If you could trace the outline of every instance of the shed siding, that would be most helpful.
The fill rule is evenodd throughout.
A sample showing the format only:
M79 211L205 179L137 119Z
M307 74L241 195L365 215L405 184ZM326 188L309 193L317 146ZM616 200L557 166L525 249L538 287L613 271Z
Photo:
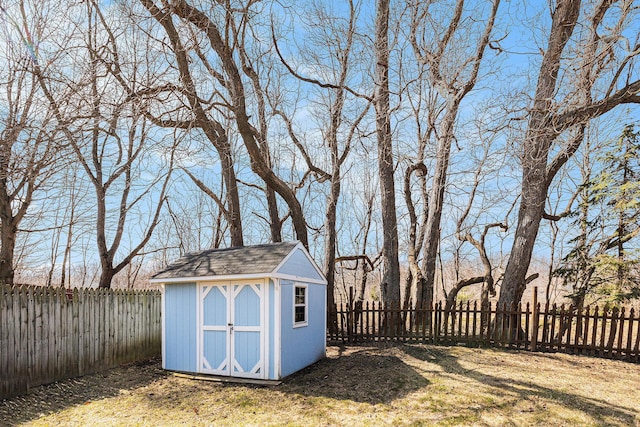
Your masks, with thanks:
M290 281L282 281L281 292L281 378L289 375L325 357L326 346L325 342L326 338L325 313L326 286L322 285L305 283L308 287L308 326L294 328L293 311L293 293L294 283Z
M196 313L197 295L195 282L185 284L174 284L165 286L165 305L164 309L165 335L165 341L163 345L165 349L165 367L169 370L196 372Z
M287 260L283 266L282 265L278 271L279 273L319 280L324 280L302 250L300 249L296 249Z

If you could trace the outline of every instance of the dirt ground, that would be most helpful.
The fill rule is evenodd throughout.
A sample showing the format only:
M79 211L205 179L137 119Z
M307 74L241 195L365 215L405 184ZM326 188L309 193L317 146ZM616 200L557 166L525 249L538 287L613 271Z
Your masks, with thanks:
M640 366L623 362L558 354L537 354L514 351L416 345L365 347L329 347L326 359L287 378L278 386L262 386L222 383L181 378L162 370L159 359L120 367L101 373L35 388L30 395L0 401L0 425L68 426L247 425L497 425L640 425Z

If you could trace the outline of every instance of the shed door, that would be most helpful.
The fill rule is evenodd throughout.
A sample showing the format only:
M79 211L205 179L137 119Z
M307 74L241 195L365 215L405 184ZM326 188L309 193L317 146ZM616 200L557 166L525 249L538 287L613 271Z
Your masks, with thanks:
M221 285L204 285L200 286L201 340L199 359L199 372L210 374L252 378L265 378L264 347L264 311L265 287L263 283L232 283Z

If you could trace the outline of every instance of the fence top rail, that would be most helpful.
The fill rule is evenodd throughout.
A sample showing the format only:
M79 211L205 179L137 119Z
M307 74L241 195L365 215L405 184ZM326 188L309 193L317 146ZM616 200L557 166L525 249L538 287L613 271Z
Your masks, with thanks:
M333 307L329 306L328 310L333 312L361 311L365 310L369 311L382 312L400 311L409 313L417 311L464 312L467 310L473 311L496 312L520 312L525 313L529 310L535 309L539 314L574 315L580 314L583 315L635 315L639 311L633 306L622 306L605 304L604 306L594 305L586 305L580 308L570 304L545 303L537 302L535 305L530 302L499 306L497 302L489 302L488 306L483 307L481 301L473 300L475 301L459 302L449 308L446 307L446 302L438 301L430 305L426 305L409 307L404 307L400 305L386 306L381 301L364 301L359 304L353 304L345 303L337 304Z
M157 289L118 289L96 288L81 288L75 287L73 288L40 286L20 284L16 285L9 285L0 283L0 291L6 294L26 293L51 294L55 294L57 293L70 295L71 294L81 294L107 295L159 295L161 292Z

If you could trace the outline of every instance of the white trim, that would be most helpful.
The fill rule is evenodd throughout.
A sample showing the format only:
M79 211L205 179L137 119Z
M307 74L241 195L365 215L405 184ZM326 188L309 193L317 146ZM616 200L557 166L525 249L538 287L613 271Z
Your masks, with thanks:
M215 369L205 357L203 352L204 348L204 331L227 331L228 327L230 313L229 312L229 299L231 295L231 289L229 284L224 282L218 283L202 283L196 282L196 288L197 302L196 306L197 328L197 338L196 342L197 360L197 365L196 372L203 373L221 375L228 375L230 362L228 350L229 346L229 334L226 333L227 356ZM204 299L210 292L215 285L226 300L227 310L227 315L225 321L225 325L204 325L204 314L202 308L204 304ZM226 365L227 370L223 369Z
M325 286L324 291L324 311L323 309L324 317L323 325L324 335L324 357L326 357L327 341L327 290Z
M196 313L196 372L201 373L201 367L203 364L203 356L202 352L203 344L203 333L202 329L203 327L201 314L202 310L202 306L203 302L201 296L201 285L196 283L196 301L195 305Z
M309 299L308 284L304 283L293 283L292 290L293 288L293 296L292 300L293 304L293 308L292 312L293 316L293 328L307 327L309 319L308 315L309 305ZM304 289L304 302L305 316L305 320L301 322L296 322L296 307L299 306L296 302L296 288L300 288Z
M279 279L274 279L274 344L274 379L280 379L281 375L281 313L281 284Z
M213 370L206 357L202 356L202 360L203 370ZM220 370L223 364L226 363L226 360L221 363L220 367L217 368L217 370Z
M166 305L165 290L165 286L163 283L160 287L161 297L161 347L162 369L166 369Z
M268 309L269 305L268 280L263 279L261 283L261 290L262 292L260 304L261 312L261 318L260 322L261 336L260 344L261 348L261 353L260 357L262 364L260 375L261 379L268 379L269 367L269 343L268 339L269 319L268 315L269 311Z
M263 279L279 279L295 281L301 281L312 284L320 284L327 286L327 282L328 281L294 275L279 273L256 273L254 274L244 274L228 275L195 277L182 277L162 279L149 279L150 283L168 284L185 283L219 282L232 281L258 280Z
M227 320L226 335L227 349L226 358L228 361L228 365L229 369L226 375L234 376L236 365L237 365L235 357L235 335L236 331L235 320L235 299L238 293L234 288L236 284L230 283L228 285L227 312L228 315Z
M280 262L271 272L272 273L276 273L289 259L298 248L302 245L299 241L294 247ZM321 277L323 277L322 274Z
M264 275L259 280L213 281L196 281L197 305L196 309L197 325L197 340L196 344L197 358L197 372L210 374L261 379L266 379L268 370L268 357L264 356L269 352L265 347L267 341L265 339L268 335L265 331L268 327L266 312L268 304L266 295L268 296ZM259 362L249 371L243 371L235 358L235 332L260 332ZM235 298L247 287L259 297L261 314L258 326L229 326L230 323L235 323ZM206 295L214 288L215 286L226 299L226 320L224 325L204 325L204 314L202 309ZM212 367L203 354L204 331L224 331L226 335L226 356L223 362L216 368ZM233 327L233 333L229 329ZM259 373L254 372L259 369Z
M262 341L261 345L263 346L264 352L262 356L263 364L263 379L269 379L270 365L269 363L270 357L269 351L270 345L269 337L270 339L269 327L270 323L269 321L270 315L269 306L270 308L269 293L270 282L266 278L263 282L263 296L261 306L262 304L262 317L261 321L262 329Z
M326 286L328 281L324 280L320 280L301 276L286 274L281 273L277 273L272 277L277 277L283 280L289 280L295 282L295 281L308 283L313 284L318 284Z

